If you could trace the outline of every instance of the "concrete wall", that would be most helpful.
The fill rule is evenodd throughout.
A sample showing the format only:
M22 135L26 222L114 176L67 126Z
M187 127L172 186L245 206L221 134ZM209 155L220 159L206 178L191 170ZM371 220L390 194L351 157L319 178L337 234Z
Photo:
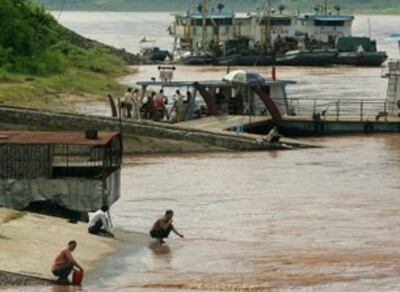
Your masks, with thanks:
M149 137L157 139L163 139L204 145L202 151L211 150L217 148L220 150L224 149L244 151L245 150L258 150L271 149L271 145L259 143L253 138L226 133L216 133L200 130L182 128L172 125L156 123L151 121L139 122L124 119L122 123L122 130L125 142L127 137ZM45 130L61 130L77 131L92 128L100 130L120 130L119 119L78 114L48 112L31 109L27 109L11 107L0 107L0 123L16 124L25 125ZM136 152L132 149L131 154ZM272 148L276 149L276 145ZM127 149L126 145L123 146Z

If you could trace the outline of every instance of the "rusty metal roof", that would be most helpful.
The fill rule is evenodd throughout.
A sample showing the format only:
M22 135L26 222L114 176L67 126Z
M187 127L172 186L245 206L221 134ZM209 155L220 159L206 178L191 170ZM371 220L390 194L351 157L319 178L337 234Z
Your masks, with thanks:
M27 131L0 131L0 145L3 144L55 144L78 145L97 145L101 146L106 144L119 134L119 132L98 132L98 139L85 139L85 131L79 132L49 132Z

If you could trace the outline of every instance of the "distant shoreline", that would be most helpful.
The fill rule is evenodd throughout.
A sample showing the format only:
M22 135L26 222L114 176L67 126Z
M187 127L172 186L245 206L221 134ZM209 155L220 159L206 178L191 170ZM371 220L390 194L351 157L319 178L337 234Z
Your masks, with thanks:
M174 10L169 11L163 10L109 10L77 9L65 9L64 12L92 12L96 13L100 12L107 13L168 13L181 13L187 11L185 10L178 11ZM366 15L396 15L400 14L400 8L391 11L371 10L372 11L367 10L357 11L342 11L341 15L342 14ZM237 10L236 13L256 13L256 11ZM47 9L48 12L58 13L60 11L56 9ZM315 13L312 11L303 11L300 13ZM293 15L297 12L290 11Z

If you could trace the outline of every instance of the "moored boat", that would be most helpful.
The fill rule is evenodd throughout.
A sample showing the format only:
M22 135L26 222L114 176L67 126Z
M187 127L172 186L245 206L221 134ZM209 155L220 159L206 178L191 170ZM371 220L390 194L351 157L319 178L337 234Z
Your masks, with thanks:
M322 5L316 5L314 13L285 13L285 6L281 5L277 14L271 6L271 1L265 1L264 7L256 12L242 13L227 12L223 11L224 5L220 4L217 9L208 7L208 1L203 0L185 13L174 14L175 21L169 28L170 33L174 38L174 55L181 51L190 52L190 57L175 59L184 64L197 65L204 65L208 64L248 66L259 65L263 66L273 64L275 59L277 64L297 66L325 66L335 64L344 64L362 66L380 66L386 59L386 53L376 51L376 42L369 38L357 37L352 37L352 27L354 20L354 15L348 14L340 14L341 6L335 5L336 14L329 11L327 1ZM362 44L364 54L360 54L358 42ZM341 44L348 48L341 49Z
M169 56L169 52L166 50L162 50L158 47L151 47L149 48L145 48L141 50L141 56L148 59L152 61L165 61L168 56Z
M335 47L338 51L337 58L335 63L342 65L369 66L381 66L385 62L388 57L387 52L377 51L376 42L368 37L341 37L337 39Z
M305 50L301 51L297 50L288 52L284 55L280 55L276 57L276 64L279 65L302 66L326 66L333 65L336 60L336 56L337 52L334 50Z
M367 66L374 67L378 67L380 66L387 60L388 56L385 52L359 52L361 53L355 52L345 52L341 53L338 53L335 63L341 65Z
M225 56L218 58L217 63L219 65L223 65L227 66L231 65L240 66L265 66L274 64L275 60L275 58L271 55L267 55L261 54L254 52L242 52L238 54Z

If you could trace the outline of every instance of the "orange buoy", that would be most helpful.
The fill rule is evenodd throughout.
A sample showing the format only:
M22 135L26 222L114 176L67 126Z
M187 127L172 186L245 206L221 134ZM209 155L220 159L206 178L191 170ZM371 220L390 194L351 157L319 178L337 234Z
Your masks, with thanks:
M275 82L276 78L276 69L275 65L273 65L271 70L272 80L274 80Z

